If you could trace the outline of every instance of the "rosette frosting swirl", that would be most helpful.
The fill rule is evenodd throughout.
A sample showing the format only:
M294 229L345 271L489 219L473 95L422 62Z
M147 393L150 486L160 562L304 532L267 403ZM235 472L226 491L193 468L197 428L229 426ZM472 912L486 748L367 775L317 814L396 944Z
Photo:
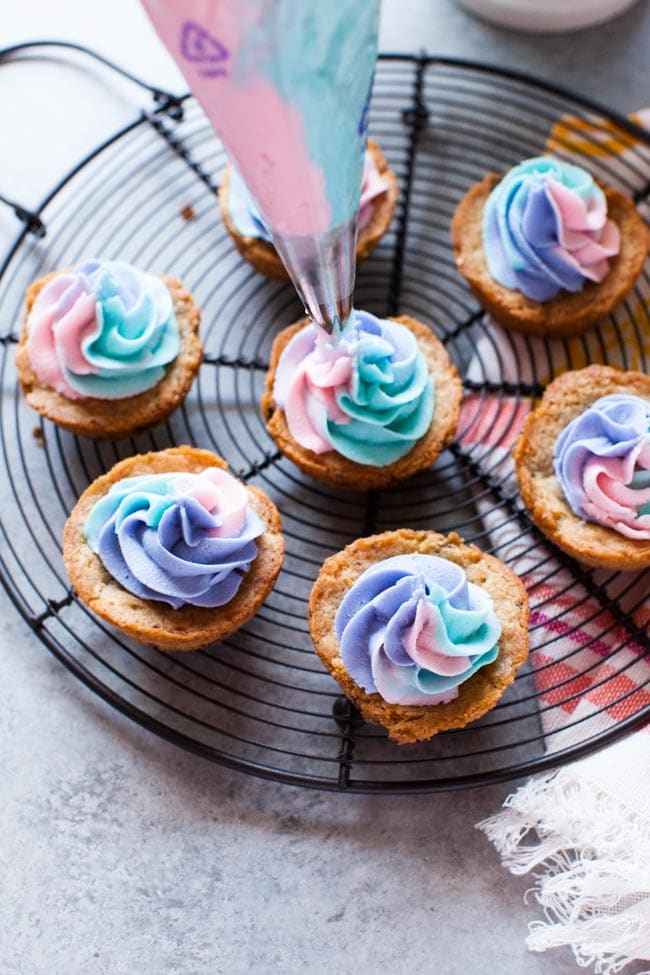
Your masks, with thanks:
M554 470L568 504L577 516L613 529L631 539L650 540L650 403L634 395L614 394L599 398L566 426L557 439L554 451Z
M175 609L185 606L218 607L228 603L235 595L258 550L254 540L265 532L264 522L248 505L249 494L243 485L221 468L209 468L198 474L184 473L152 474L126 478L113 485L107 494L95 503L86 521L85 536L90 547L99 557L107 570L125 589L141 598L165 602Z
M228 193L228 211L236 230L243 236L256 238L272 243L272 234L263 219L238 169L233 165L231 169ZM388 190L388 186L377 166L371 151L365 151L360 200L357 220L358 230L363 229L371 220L373 213L373 204L376 199Z
M579 292L586 281L601 282L609 270L608 259L619 252L620 236L617 225L607 217L607 201L603 191L584 168L545 156L526 160L508 172L491 193L485 205L483 220L483 244L489 271L494 279L507 288L520 291L532 301L549 301L561 291Z
M380 467L388 465L408 453L429 428L434 410L434 384L413 332L400 323L376 318L365 312L354 311L334 344L317 325L308 325L294 336L286 346L278 363L273 392L276 403L283 409L293 438L304 447L318 454L334 450L357 463Z
M495 614L491 597L484 589L468 581L462 567L438 556L413 554L393 557L378 563L364 572L346 594L337 611L335 627L340 646L340 656L350 676L368 693L377 692L390 704L421 705L446 703L458 696L458 686L469 678L481 667L494 661L497 657L501 626Z
M33 369L41 381L69 399L91 397L103 399L119 399L139 394L153 387L164 377L166 367L179 355L180 337L171 294L163 281L124 262L89 260L71 271L59 273L48 282L38 295L27 320L28 350Z

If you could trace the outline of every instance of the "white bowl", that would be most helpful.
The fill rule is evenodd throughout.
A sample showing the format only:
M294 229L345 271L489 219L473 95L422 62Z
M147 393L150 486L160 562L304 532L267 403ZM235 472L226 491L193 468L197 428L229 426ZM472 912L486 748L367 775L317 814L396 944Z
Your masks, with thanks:
M488 21L514 30L542 32L558 32L579 29L602 22L620 13L632 5L637 0L458 0L465 8Z

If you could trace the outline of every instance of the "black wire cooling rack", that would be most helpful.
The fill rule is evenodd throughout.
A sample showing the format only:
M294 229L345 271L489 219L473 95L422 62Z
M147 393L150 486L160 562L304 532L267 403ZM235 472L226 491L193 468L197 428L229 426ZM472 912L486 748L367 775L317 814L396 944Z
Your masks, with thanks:
M563 119L555 139L578 145L603 176L644 203L649 190L650 138L629 121L551 85L485 66L437 58L385 55L378 65L369 127L399 178L401 193L396 219L377 250L359 271L355 304L379 314L409 313L431 324L461 371L474 413L462 422L458 439L431 470L390 491L359 494L334 491L311 481L278 454L263 425L258 408L270 346L277 331L302 313L290 288L261 278L237 255L219 216L215 195L226 157L195 101L147 86L155 103L87 156L53 188L34 213L11 202L24 225L0 270L0 460L2 471L0 574L12 601L46 647L74 674L112 706L163 737L221 765L287 783L350 792L423 792L482 784L561 764L623 735L650 717L650 642L642 622L649 577L592 572L565 557L545 541L522 512L504 447L519 406L540 396L552 354L548 343L504 336L487 320L454 268L448 228L455 205L472 182L543 150L551 126ZM311 650L306 619L307 595L324 559L358 536L398 527L453 529L516 567L523 549L531 579L533 654L497 707L477 723L418 745L396 747L378 727L364 725ZM61 560L61 535L67 514L89 482L126 455L181 443L205 446L222 455L242 478L263 488L281 509L287 545L286 563L276 587L257 617L224 644L188 654L169 654L128 641L92 615L71 591ZM92 256L119 258L182 278L203 309L204 362L191 394L168 422L135 438L109 444L75 437L38 418L24 403L15 377L14 356L26 285L42 274ZM647 367L648 312L639 289L650 282L646 274L626 303L627 326L617 319L579 342L582 358ZM498 437L473 443L464 435L489 407ZM576 346L563 341L552 352L560 369L576 367ZM597 145L614 137L628 146L614 168ZM586 716L578 706L587 687L596 702ZM23 47L0 52L0 60L20 54ZM549 579L562 591L548 597ZM604 653L608 667L595 669Z

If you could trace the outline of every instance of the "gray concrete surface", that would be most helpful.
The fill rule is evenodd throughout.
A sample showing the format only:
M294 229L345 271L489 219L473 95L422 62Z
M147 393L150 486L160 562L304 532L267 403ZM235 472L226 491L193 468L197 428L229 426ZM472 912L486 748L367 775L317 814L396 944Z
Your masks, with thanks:
M468 972L569 975L577 969L567 951L536 957L525 950L526 921L534 914L521 900L528 883L505 876L475 823L500 807L507 786L422 798L335 796L280 786L216 768L157 739L109 709L81 687L34 641L3 595L0 670L5 675L2 702L2 795L0 937L3 975L85 975L96 972L108 975L214 975L218 973L328 973L336 969L397 973L417 970L452 975Z

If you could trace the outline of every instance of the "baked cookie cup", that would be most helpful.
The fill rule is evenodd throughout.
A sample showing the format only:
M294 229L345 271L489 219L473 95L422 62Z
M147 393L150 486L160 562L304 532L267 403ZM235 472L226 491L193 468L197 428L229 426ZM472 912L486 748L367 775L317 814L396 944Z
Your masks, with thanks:
M94 481L79 498L65 526L63 537L63 558L69 577L78 596L92 611L131 638L167 650L192 650L223 639L247 622L257 611L272 589L282 566L284 549L280 515L271 500L259 489L246 485L248 508L261 520L263 531L255 540L257 552L248 569L240 572L241 581L234 596L223 605L212 607L188 604L175 608L157 599L142 598L125 588L106 568L101 558L90 546L86 535L88 519L96 504L106 497L112 488L128 478L156 475L196 475L209 470L227 471L227 464L223 459L209 451L186 446L129 457ZM178 558L177 549L165 554L167 562Z
M390 738L400 744L426 740L441 731L463 727L492 709L514 679L516 670L525 662L529 649L528 617L529 613L527 594L521 580L501 561L471 545L466 545L456 533L444 536L434 532L402 529L359 539L325 561L312 590L309 602L309 627L316 652L348 698L357 706L366 721L383 725L387 730ZM461 569L469 583L481 588L490 598L500 629L497 654L493 662L481 666L457 687L458 696L448 702L418 705L390 703L377 692L368 692L351 676L341 656L341 642L337 634L337 614L346 596L363 575L386 560L407 556L436 556Z
M317 453L303 446L292 436L285 412L274 400L274 384L280 359L289 342L308 325L308 319L303 319L280 332L274 341L261 409L268 431L282 453L306 474L327 485L355 490L378 489L396 484L431 466L445 447L452 441L457 427L462 397L462 382L445 348L429 327L409 316L399 316L387 320L402 325L413 334L434 384L435 395L433 413L428 430L404 456L384 466L372 466L354 461L335 450Z
M366 146L386 186L385 191L373 199L369 204L371 211L370 219L358 232L356 254L358 264L366 259L374 249L388 229L395 210L399 193L397 178L390 168L379 146L370 139ZM226 166L219 190L219 202L223 221L239 252L258 272L273 280L289 282L290 278L275 248L272 243L258 237L244 235L238 231L233 221L230 205L230 189L232 166L230 161Z
M638 397L650 406L650 376L636 371L624 371L607 366L593 365L580 370L567 371L550 383L538 405L527 417L513 452L516 472L522 499L534 524L556 545L570 556L591 567L621 570L639 570L650 566L650 541L627 537L615 529L577 515L568 503L554 467L554 455L558 438L567 427L602 397L624 395Z
M178 279L163 275L159 278L169 292L178 329L178 353L170 363L166 365L161 379L149 388L134 395L127 395L122 398L101 398L90 395L79 398L70 398L40 379L30 355L28 322L34 305L42 291L59 276L69 272L53 272L31 284L26 293L26 312L16 358L17 375L28 404L43 416L72 433L96 439L117 439L150 427L166 419L185 398L198 372L202 359L203 346L199 337L200 311L190 293Z
M632 200L614 188L602 186L607 202L607 215L617 227L620 235L620 249L618 254L610 259L608 272L600 283L587 281L579 291L573 293L563 290L547 301L533 301L520 291L505 287L493 278L488 268L483 239L483 215L488 198L504 177L490 173L479 183L472 187L456 208L451 225L451 234L457 268L467 281L482 307L499 323L516 331L550 337L565 337L578 335L608 315L632 288L644 265L650 244L650 231L637 211Z

